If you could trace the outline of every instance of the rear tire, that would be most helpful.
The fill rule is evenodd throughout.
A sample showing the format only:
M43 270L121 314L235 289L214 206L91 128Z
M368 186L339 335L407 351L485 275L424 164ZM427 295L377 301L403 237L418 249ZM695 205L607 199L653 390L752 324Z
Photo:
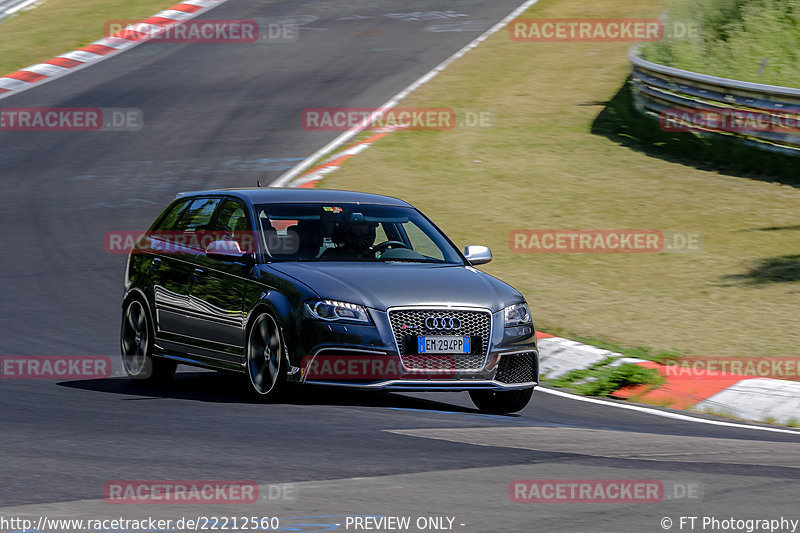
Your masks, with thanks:
M262 401L272 401L280 397L285 389L287 372L287 368L284 344L280 329L274 317L269 313L264 312L257 316L249 329L246 349L245 379L249 395Z
M533 393L533 387L528 389L505 391L483 390L478 390L468 391L473 402L478 409L483 412L495 414L508 414L520 411L528 405Z
M145 304L138 298L132 298L124 305L120 337L121 351L124 368L128 377L136 383L141 384L159 384L169 381L173 376L177 367L176 363L152 356L155 336L153 324Z

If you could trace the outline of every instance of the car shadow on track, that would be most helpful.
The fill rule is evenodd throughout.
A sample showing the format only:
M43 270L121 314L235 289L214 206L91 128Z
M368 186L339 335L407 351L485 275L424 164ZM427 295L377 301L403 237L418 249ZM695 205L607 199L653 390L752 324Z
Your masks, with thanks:
M178 372L169 383L158 386L134 383L129 378L119 377L100 379L66 381L57 383L63 387L130 396L127 401L165 398L220 403L244 403L255 404L264 403L246 396L244 384L239 376L208 371ZM430 400L381 391L351 390L333 387L312 386L294 387L289 388L283 398L271 403L289 405L328 405L399 408L462 413L480 413L477 409Z

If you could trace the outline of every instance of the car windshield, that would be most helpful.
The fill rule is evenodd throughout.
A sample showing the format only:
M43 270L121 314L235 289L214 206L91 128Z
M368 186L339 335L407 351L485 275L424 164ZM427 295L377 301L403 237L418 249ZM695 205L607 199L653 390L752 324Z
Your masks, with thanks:
M463 264L461 257L451 244L437 228L415 209L407 207L354 204L267 204L257 206L259 225L269 254L274 261L313 261L398 262Z

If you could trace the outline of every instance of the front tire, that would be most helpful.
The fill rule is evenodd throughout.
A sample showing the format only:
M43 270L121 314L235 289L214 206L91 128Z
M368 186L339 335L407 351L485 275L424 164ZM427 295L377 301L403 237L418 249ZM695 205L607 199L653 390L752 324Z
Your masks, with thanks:
M133 298L124 305L120 337L122 360L127 376L137 383L155 384L168 381L173 377L177 365L170 361L153 357L153 351L155 335L152 321L144 303L139 298Z
M268 313L262 313L253 322L248 334L248 338L246 350L246 382L249 394L259 400L270 401L278 398L283 391L287 373L284 344L278 324L272 315Z
M475 405L480 411L495 414L508 414L520 411L529 403L533 393L533 387L528 389L505 391L483 390L477 390L469 391L471 399Z

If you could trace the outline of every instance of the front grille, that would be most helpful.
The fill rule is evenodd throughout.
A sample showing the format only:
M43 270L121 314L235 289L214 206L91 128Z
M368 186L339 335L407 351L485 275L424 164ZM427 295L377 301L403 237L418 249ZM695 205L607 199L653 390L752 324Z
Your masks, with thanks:
M480 337L481 345L480 354L476 349L470 354L455 354L455 370L462 371L475 371L480 370L485 366L486 356L488 352L491 330L491 313L487 310L458 310L446 309L405 309L389 310L388 315L402 362L407 369L425 370L430 361L431 356L425 355L406 354L406 336L449 335ZM453 317L460 319L461 327L456 329L444 329L430 330L425 327L425 320L430 317L440 318Z
M525 352L521 353L506 355L501 358L495 378L496 381L509 384L526 383L537 381L537 377L535 374L535 354L532 352Z

